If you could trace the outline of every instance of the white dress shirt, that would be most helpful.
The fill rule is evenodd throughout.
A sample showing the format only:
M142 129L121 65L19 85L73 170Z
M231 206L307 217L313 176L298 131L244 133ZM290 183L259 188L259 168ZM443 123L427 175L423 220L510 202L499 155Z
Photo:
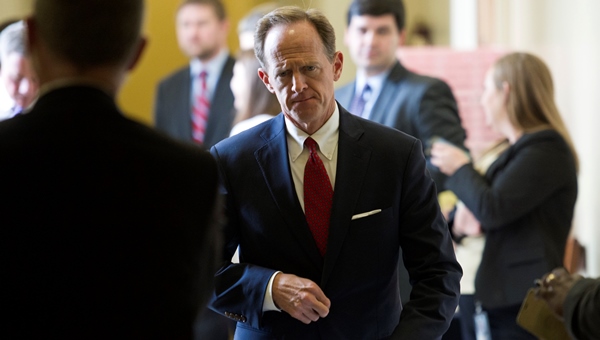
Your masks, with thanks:
M285 117L285 123L287 132L286 136L288 149L288 154L292 177L297 196L303 210L304 210L304 169L309 156L309 151L304 148L304 142L308 137L312 137L316 141L319 146L318 154L322 161L329 177L333 188L335 189L335 176L337 168L338 143L339 133L339 108L335 104L335 110L327 122L316 132L312 135L309 135L295 126L292 121ZM272 295L272 286L275 276L281 272L276 272L271 278L268 285L263 304L263 311L280 310L275 306Z
M354 97L362 95L363 89L367 83L371 90L371 92L366 102L361 116L369 120L371 116L371 111L381 92L383 87L383 84L387 78L391 70L391 69L374 76L367 77L362 73L357 73L355 84L355 92Z
M209 101L212 102L216 87L223 69L227 61L230 52L226 49L224 49L207 63L203 63L199 59L195 58L190 61L191 90L190 97L191 103L194 104L196 96L201 92L198 80L200 73L203 71L207 72L207 80L206 78L208 97Z

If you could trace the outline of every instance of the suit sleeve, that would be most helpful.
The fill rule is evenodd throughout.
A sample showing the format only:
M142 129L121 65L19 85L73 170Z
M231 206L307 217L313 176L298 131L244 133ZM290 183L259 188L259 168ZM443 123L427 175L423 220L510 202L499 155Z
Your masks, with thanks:
M426 150L430 150L432 137L440 137L453 144L461 148L466 150L464 143L466 138L466 134L461 124L457 104L451 90L447 84L439 80L435 80L432 85L428 87L422 97L419 107L419 114L416 116L418 121L414 125L418 130L418 135L424 145ZM427 166L440 192L444 190L444 182L447 176L442 173L434 166L429 162L429 154L427 151Z
M446 331L451 321L458 303L459 287L462 270L455 257L450 233L438 206L436 191L430 178L425 171L425 162L420 141L415 141L404 172L400 215L400 242L403 252L403 261L409 273L413 287L410 301L405 305L401 315L400 322L393 335L392 339L439 339Z
M224 229L224 245L220 259L220 268L215 275L215 293L209 305L211 309L220 314L241 322L248 323L255 328L260 328L263 311L263 304L268 283L271 277L276 271L266 268L246 263L232 263L231 259L239 243L239 229L235 211L235 203L229 191L228 181L217 148L213 147L210 151L217 161L219 169L221 184L221 192L225 199L225 212L227 220Z
M564 317L566 326L569 331L576 339L583 340L600 339L600 325L598 322L598 317L600 314L600 279L582 279L576 283L569 292L566 298L564 306Z
M534 145L521 148L507 163L504 169L495 176L493 181L489 182L474 169L471 164L465 165L457 170L453 176L447 181L447 185L467 206L481 223L482 227L486 230L492 230L500 228L528 214L549 198L572 178L572 170L567 164L571 163L569 152L560 152L555 143L545 145Z

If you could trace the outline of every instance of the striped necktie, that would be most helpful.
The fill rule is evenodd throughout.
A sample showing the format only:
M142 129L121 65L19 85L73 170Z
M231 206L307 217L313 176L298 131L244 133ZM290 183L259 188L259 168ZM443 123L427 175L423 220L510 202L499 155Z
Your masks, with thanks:
M207 83L207 71L203 71L199 74L198 85L199 92L196 94L193 106L192 119L192 136L194 141L198 143L203 143L205 135L206 128L210 107L210 103L208 98Z

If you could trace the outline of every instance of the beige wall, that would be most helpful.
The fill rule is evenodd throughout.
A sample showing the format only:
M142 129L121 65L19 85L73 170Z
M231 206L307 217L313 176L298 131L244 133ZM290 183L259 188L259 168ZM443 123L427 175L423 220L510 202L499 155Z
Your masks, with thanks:
M180 51L176 41L174 20L179 1L151 0L146 0L147 9L145 27L145 33L148 38L148 46L139 64L129 76L119 96L119 103L127 114L132 118L149 125L153 124L152 113L155 89L159 80L176 69L186 64L188 60ZM265 1L261 0L246 1L228 0L224 1L230 21L230 33L228 41L231 53L236 53L238 44L236 29L237 22L242 17L254 6Z
M5 20L22 18L31 13L32 6L33 4L33 0L0 0L0 22L3 22Z

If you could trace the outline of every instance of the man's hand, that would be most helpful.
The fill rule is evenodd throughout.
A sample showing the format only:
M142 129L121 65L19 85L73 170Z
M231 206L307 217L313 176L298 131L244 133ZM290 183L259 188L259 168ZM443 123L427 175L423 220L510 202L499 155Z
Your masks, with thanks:
M554 313L562 320L563 318L563 306L567 295L569 291L575 283L582 278L580 275L571 275L563 268L558 268L549 273L545 274L540 280L536 280L536 284L540 286L536 289L536 297L544 299Z
M302 322L308 324L328 315L330 306L330 301L325 295L319 286L311 280L306 279L290 274L279 273L275 277L273 282L272 291L273 300L276 306Z

